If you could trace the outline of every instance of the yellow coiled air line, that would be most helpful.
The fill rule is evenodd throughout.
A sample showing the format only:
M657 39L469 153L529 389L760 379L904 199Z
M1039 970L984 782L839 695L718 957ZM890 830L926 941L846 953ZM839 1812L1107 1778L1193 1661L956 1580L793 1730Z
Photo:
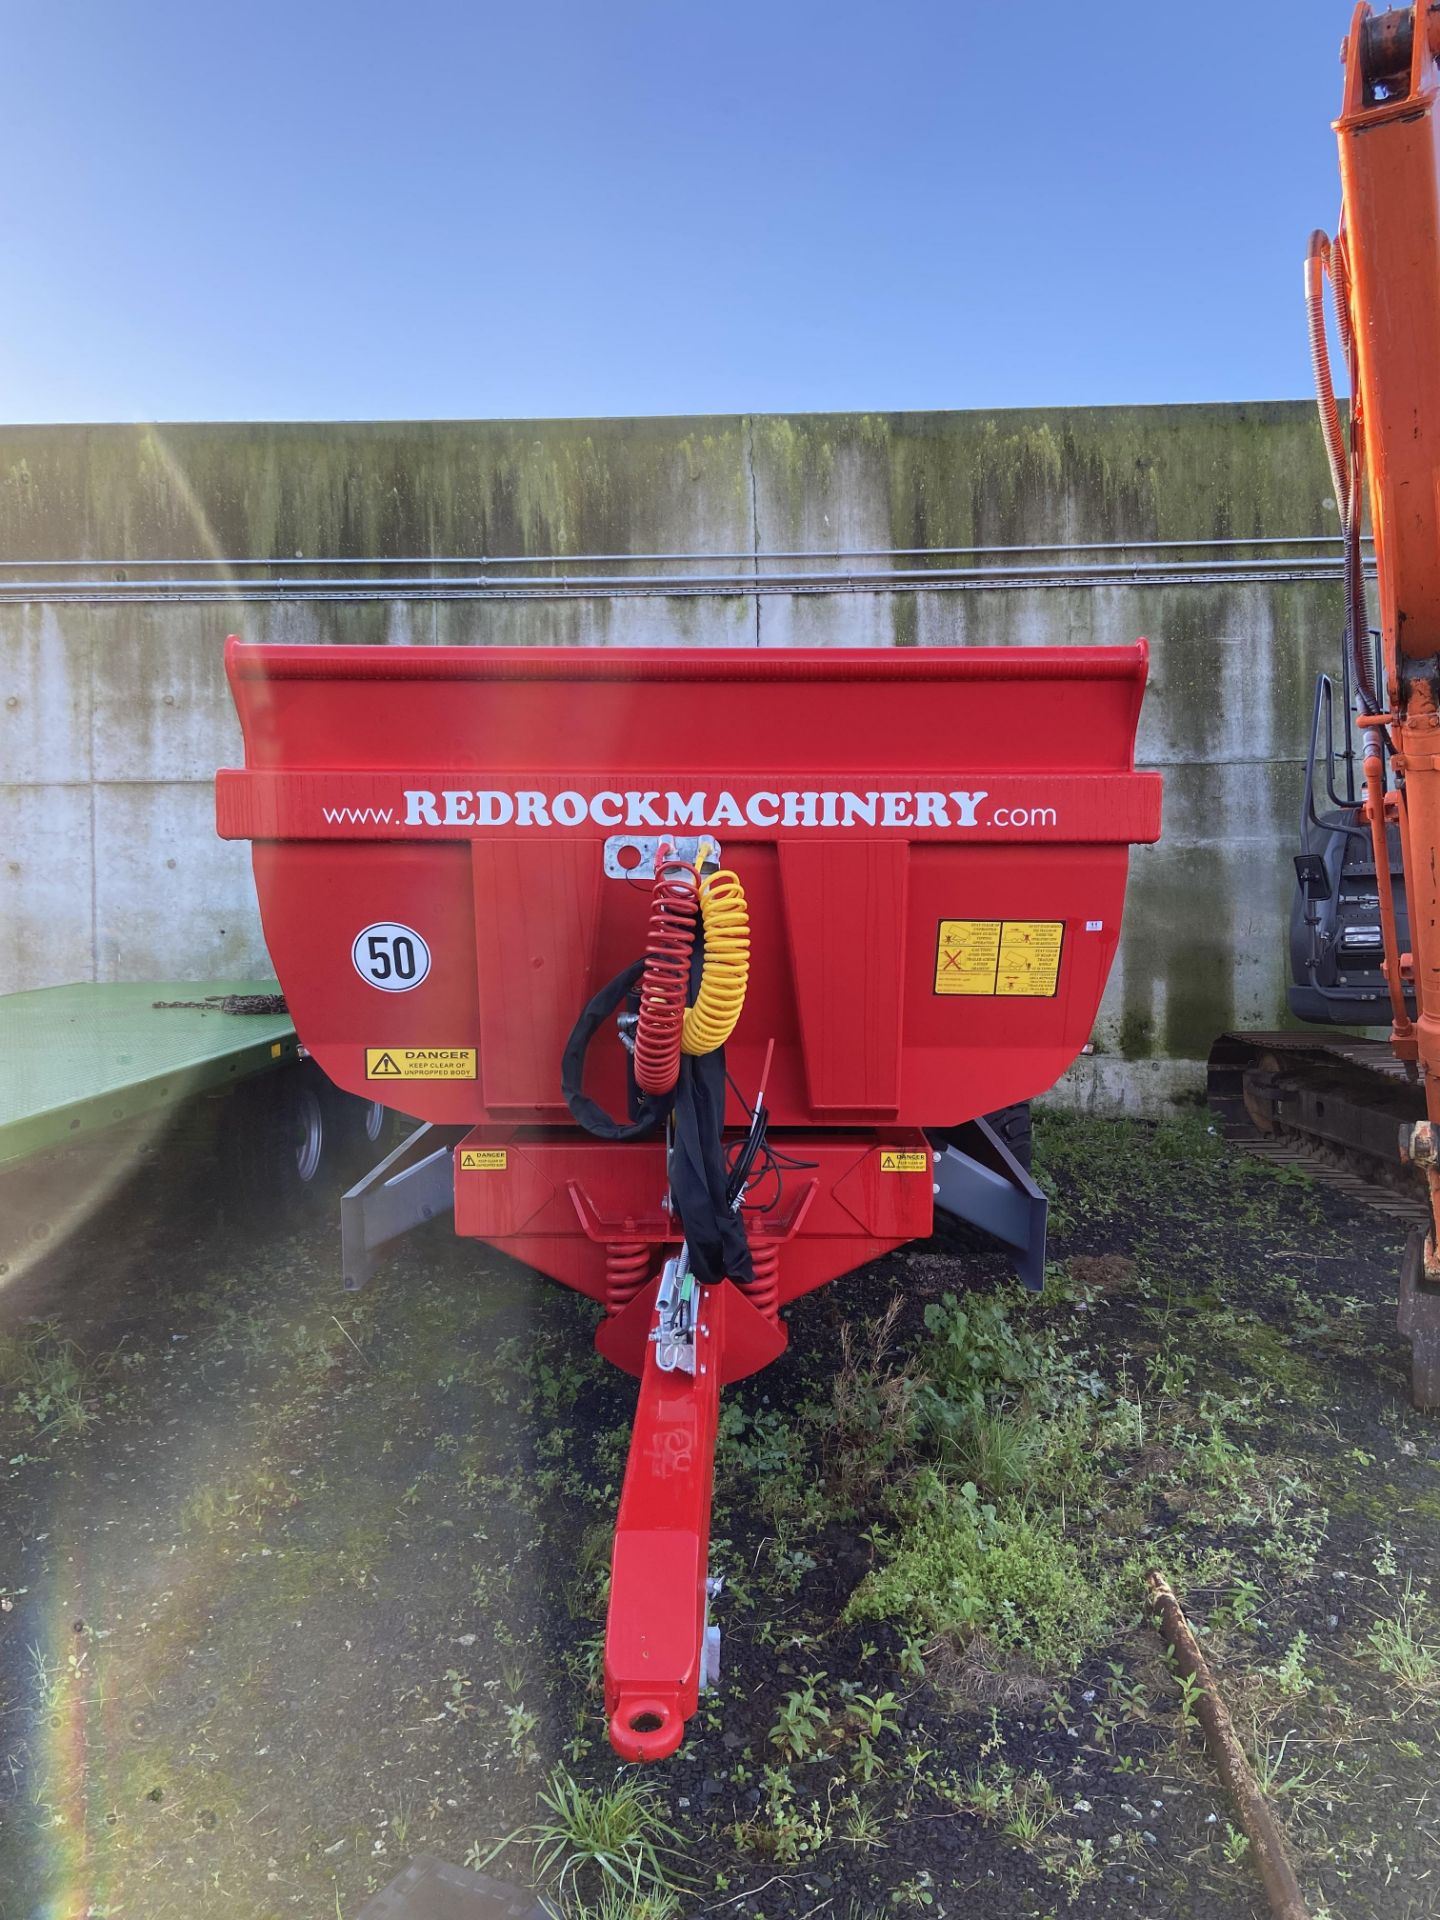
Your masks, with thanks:
M743 888L735 872L719 870L701 880L699 898L705 943L701 978L696 1000L685 1010L681 1046L683 1054L705 1055L724 1045L732 1033L744 1004L748 979L750 942L747 905Z

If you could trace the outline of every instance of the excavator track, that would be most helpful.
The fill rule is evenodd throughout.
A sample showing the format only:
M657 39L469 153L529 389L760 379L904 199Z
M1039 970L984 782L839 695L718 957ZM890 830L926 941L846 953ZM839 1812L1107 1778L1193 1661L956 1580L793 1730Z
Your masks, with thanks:
M1387 1217L1404 1236L1397 1326L1412 1350L1411 1391L1414 1406L1425 1411L1440 1411L1440 1289L1424 1278L1423 1251L1430 1222L1424 1177L1400 1153L1400 1135L1426 1114L1421 1089L1385 1043L1338 1035L1330 1041L1290 1032L1222 1035L1209 1061L1209 1103L1226 1137L1252 1155L1305 1174Z
M1426 1211L1422 1202L1410 1199L1376 1180L1369 1179L1304 1141L1302 1135L1285 1133L1270 1138L1254 1133L1227 1132L1227 1137L1253 1157L1302 1174L1406 1226L1425 1225Z
M1423 1179L1399 1155L1399 1129L1424 1117L1423 1095L1385 1043L1342 1035L1324 1041L1291 1031L1223 1034L1211 1052L1208 1077L1208 1102L1226 1138L1259 1159L1300 1172L1408 1228L1429 1223Z

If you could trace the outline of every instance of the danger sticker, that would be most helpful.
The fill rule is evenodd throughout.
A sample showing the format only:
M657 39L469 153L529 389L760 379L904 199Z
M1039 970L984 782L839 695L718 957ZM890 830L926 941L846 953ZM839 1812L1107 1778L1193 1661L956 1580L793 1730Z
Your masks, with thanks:
M942 995L994 995L1002 925L999 921L941 920L939 930L936 959L935 992Z
M477 1077L476 1050L468 1048L405 1048L393 1047L388 1049L366 1048L366 1080L472 1080Z
M928 1157L923 1151L905 1150L882 1150L880 1170L884 1173L905 1173L926 1172L928 1167Z
M461 1171L502 1171L507 1169L507 1149L462 1149L460 1159Z
M996 992L1001 996L1053 997L1057 992L1063 932L1063 922L1005 922L1002 929Z
M1064 922L980 921L942 920L938 930L934 992L941 996L1053 997L1057 994Z

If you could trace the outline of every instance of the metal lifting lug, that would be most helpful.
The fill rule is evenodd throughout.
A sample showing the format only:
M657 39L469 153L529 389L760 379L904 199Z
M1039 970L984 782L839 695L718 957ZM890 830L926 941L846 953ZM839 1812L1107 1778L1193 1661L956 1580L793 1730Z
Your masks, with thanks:
M721 845L709 835L695 836L661 835L657 836L613 835L606 839L603 850L604 870L607 876L629 882L654 879L658 866L666 859L679 859L693 865L701 872L713 872L719 864Z
M1400 1131L1400 1147L1401 1157L1419 1168L1430 1168L1437 1165L1437 1139L1434 1125L1428 1121L1422 1121L1409 1128L1402 1127Z

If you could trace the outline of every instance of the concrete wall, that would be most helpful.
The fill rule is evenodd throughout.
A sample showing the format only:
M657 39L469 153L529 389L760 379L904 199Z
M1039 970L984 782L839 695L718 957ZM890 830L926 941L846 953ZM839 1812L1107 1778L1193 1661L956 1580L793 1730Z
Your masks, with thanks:
M1097 1052L1072 1083L1073 1098L1144 1103L1193 1085L1213 1035L1227 1025L1281 1020L1289 866L1314 671L1334 656L1340 591L1297 547L1231 569L1233 539L1333 539L1337 521L1311 407L1292 404L960 414L547 422L0 429L0 774L7 831L0 861L0 989L84 979L209 978L265 972L245 849L213 838L210 775L241 752L219 660L224 634L291 642L638 645L1085 645L1149 635L1155 655L1140 758L1167 773L1165 841L1135 856L1123 948L1096 1036ZM416 556L674 554L1040 547L1107 542L1182 542L1167 555L1135 550L1133 578L1086 574L1101 555L973 554L958 564L1006 571L899 590L788 591L746 582L729 590L458 596L449 588L391 589L368 562ZM275 582L318 557L337 562L306 574L340 584L308 593ZM861 572L915 562L849 560Z

